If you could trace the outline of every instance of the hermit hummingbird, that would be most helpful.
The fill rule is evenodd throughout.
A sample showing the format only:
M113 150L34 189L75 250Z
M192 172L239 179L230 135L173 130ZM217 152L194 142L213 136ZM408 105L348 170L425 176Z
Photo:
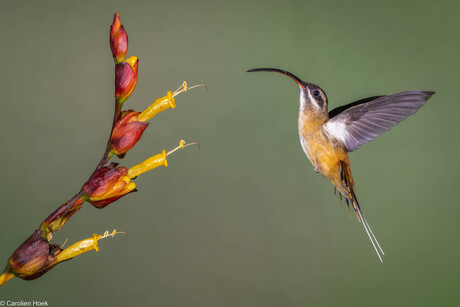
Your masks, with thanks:
M381 262L384 253L363 214L355 194L348 153L355 150L365 143L371 141L408 117L422 107L435 92L426 90L419 90L407 91L390 95L369 97L334 109L328 113L328 100L325 92L317 85L303 81L288 71L272 68L259 68L250 70L246 72L257 72L262 71L279 73L289 77L300 87L300 104L298 118L298 129L301 146L313 166L315 171L330 179L332 183L339 192L340 197L344 196L348 208L351 202L358 220L363 226Z

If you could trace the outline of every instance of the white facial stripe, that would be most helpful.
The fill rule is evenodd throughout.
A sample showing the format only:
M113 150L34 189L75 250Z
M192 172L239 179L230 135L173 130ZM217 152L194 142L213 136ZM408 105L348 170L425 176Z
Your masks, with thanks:
M317 103L315 99L311 96L310 90L307 89L308 96L310 100L317 109L321 109L321 108Z

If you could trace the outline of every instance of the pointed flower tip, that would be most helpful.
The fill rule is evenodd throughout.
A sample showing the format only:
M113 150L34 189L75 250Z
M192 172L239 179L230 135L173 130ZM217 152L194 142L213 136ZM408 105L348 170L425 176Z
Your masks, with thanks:
M124 62L128 63L130 65L133 70L137 71L137 68L139 60L136 56L131 56L131 57L125 60Z
M113 24L112 22L111 29L112 35L115 35L118 31L121 25L121 21L119 16L119 12L118 12L114 14Z
M116 64L122 62L126 55L128 47L128 37L123 25L121 23L118 12L114 15L114 19L110 29L110 45L113 57Z

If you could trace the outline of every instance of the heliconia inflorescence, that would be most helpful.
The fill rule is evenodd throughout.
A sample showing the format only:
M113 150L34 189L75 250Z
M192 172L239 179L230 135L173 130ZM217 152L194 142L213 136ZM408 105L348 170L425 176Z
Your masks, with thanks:
M167 157L177 150L196 143L185 144L181 139L179 146L168 152L163 151L130 168L108 162L114 154L122 159L135 145L140 139L149 124L147 121L159 113L169 108L175 108L176 104L174 97L188 89L186 81L174 92L168 91L166 96L158 99L144 111L140 112L129 110L121 111L123 104L130 96L136 87L138 75L138 58L134 56L125 59L128 47L128 37L117 12L110 28L110 45L115 65L115 111L111 134L104 155L94 171L78 193L48 216L32 234L32 235L17 248L9 259L3 272L0 276L0 287L15 276L25 280L32 280L41 276L58 264L90 250L98 250L98 240L109 236L113 237L118 232L106 233L102 235L94 234L92 238L80 241L64 249L57 244L51 244L53 231L59 231L69 218L80 209L85 201L90 203L95 207L101 209L128 194L136 191L136 185L133 181L141 174L160 166L168 166Z

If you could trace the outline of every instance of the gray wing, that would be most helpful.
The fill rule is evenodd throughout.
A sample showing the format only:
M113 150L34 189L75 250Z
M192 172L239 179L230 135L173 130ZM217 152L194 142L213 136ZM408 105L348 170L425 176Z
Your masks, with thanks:
M405 119L417 111L436 92L430 91L418 90L414 90L381 97L356 105L351 106L339 113L332 110L329 114L337 114L328 120L325 126L325 130L339 141L345 148L349 152L353 151L361 146L361 145L374 139Z

